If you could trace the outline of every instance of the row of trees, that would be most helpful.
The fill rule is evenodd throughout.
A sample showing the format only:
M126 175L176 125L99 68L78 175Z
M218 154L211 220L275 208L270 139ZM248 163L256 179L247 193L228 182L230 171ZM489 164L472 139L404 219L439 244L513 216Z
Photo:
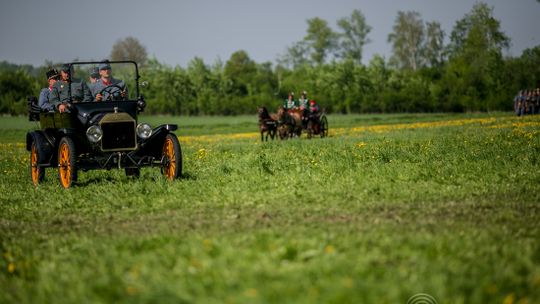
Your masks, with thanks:
M475 4L470 12L456 22L449 36L449 43L445 45L446 35L438 22L424 22L418 12L398 12L392 32L387 36L393 50L389 60L376 54L367 65L361 63L364 44L369 43L370 28L360 10L354 10L350 16L337 21L336 33L325 20L318 18L308 19L306 37L288 48L279 58L276 65L269 62L257 63L243 49L234 53L226 62L218 61L211 65L196 57L185 67L173 67L160 63L156 58L147 60L146 49L134 38L129 37L116 43L111 53L111 59L134 59L143 64L141 71L144 79L151 84L141 90L148 102L147 112L189 115L229 115L254 113L258 105L276 108L290 91L308 91L308 97L316 100L329 111L343 113L376 112L410 112L511 110L512 98L518 89L537 87L540 83L540 46L526 50L518 57L504 57L503 52L511 43L500 27L500 22L493 17L493 9L484 3ZM5 63L0 65L0 113L21 114L24 110L26 95L36 94L40 86L44 86L42 78L44 68L18 67Z

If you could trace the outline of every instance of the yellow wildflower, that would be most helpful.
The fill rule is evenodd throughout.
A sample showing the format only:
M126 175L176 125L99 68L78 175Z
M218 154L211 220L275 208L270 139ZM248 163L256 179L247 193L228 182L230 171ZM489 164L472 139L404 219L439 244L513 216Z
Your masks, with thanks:
M328 254L332 254L335 253L336 250L335 250L334 246L330 245L328 245L324 248L324 252Z
M15 271L15 267L16 268L14 263L9 263L8 266L8 271L9 273L13 273Z
M244 294L247 298L248 297L252 298L257 297L258 293L256 289L252 288L248 289L244 292Z

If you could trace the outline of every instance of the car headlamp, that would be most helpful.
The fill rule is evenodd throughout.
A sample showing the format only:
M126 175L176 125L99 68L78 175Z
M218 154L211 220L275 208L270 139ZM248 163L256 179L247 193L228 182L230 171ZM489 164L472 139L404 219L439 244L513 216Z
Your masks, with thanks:
M87 129L86 134L89 141L93 143L96 143L101 140L103 136L103 132L101 128L97 125L92 125Z
M146 139L150 137L151 136L153 131L150 125L146 123L142 123L138 125L136 131L137 135L142 139Z

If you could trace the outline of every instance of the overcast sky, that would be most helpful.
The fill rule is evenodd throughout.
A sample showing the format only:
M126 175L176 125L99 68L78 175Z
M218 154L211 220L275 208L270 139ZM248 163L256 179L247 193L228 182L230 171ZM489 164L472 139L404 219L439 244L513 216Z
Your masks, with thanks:
M306 20L315 17L323 18L337 31L336 21L340 18L349 16L354 9L361 10L372 30L369 36L372 42L364 47L364 63L368 62L374 54L380 54L388 58L392 51L387 39L399 11L418 11L424 21L440 21L448 37L456 21L471 11L474 1L460 0L291 0L110 0L76 1L72 0L0 0L0 59L19 64L43 65L46 60L62 62L75 60L100 60L108 57L115 41L130 36L137 38L147 49L150 56L154 56L162 63L185 66L196 56L200 57L208 64L214 63L216 59L227 60L234 51L244 50L257 62L274 61L286 48L306 35L307 25ZM501 28L511 39L512 45L507 55L518 56L525 49L540 45L540 3L535 0L484 0L494 8L494 16L501 21Z

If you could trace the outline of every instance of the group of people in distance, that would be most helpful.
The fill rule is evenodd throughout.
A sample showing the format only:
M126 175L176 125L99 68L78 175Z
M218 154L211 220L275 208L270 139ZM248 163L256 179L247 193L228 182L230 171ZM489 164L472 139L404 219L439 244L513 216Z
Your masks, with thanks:
M285 110L290 111L299 111L301 114L303 127L305 128L309 119L318 119L319 115L320 115L319 111L319 107L314 100L309 100L307 97L307 92L303 91L299 99L294 101L294 92L290 92L287 99L284 100L283 106Z
M514 99L514 110L517 116L520 116L532 114L540 114L540 88L536 88L535 90L522 90L518 92Z
M69 109L71 102L97 102L107 100L125 100L128 95L126 84L121 80L112 77L112 68L108 62L104 61L90 71L89 82L73 79L71 76L72 72L71 65L63 65L59 71L51 68L45 73L48 81L48 87L41 90L38 101L38 104L42 112L48 112L57 111L61 113L65 112Z

